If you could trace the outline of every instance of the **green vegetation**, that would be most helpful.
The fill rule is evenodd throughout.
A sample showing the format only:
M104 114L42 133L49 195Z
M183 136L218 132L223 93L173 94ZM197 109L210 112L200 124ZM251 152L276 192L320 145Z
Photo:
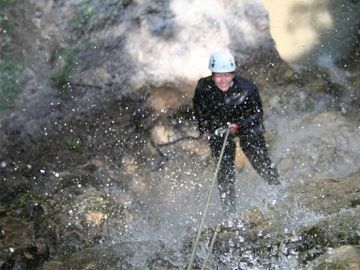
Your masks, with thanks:
M13 54L8 53L8 54L1 55L0 66L0 73L14 73L18 72L22 70L24 65L23 60L19 57Z
M71 30L82 29L89 25L91 18L93 18L96 13L94 9L88 2L84 2L77 7L75 11L75 15L69 20L69 26Z
M50 78L54 85L58 90L60 94L67 94L71 87L72 79L76 73L81 68L88 67L92 65L94 66L97 63L91 63L88 61L81 61L80 63L79 56L80 54L88 49L89 45L86 41L82 41L72 47L68 49L62 48L56 48L52 53L49 60L51 64L53 64L61 62L61 66L58 70L54 72Z
M0 24L1 32L5 34L6 33L7 33L11 32L12 28L12 27L9 21L3 17L1 15L0 20Z
M5 110L13 102L21 88L19 79L24 66L23 60L18 56L8 50L7 50L9 45L12 41L11 32L13 26L11 22L15 14L15 10L8 10L15 1L13 0L0 0L0 68L0 111Z
M101 1L91 0L81 0L76 3L72 4L74 12L72 17L68 20L68 26L70 30L76 32L76 36L82 35L86 35L89 29L95 27L103 27L111 17L114 10L118 8L124 8L133 3L133 0L105 0Z
M55 50L55 51L51 57L50 61L53 62L57 59L62 59L64 62L63 66L52 75L51 78L52 81L61 94L65 94L69 90L72 76L76 72L77 64L78 66L77 60L77 56L81 50L79 46L75 46L75 47L67 51L63 49L59 49Z
M79 152L83 146L80 140L78 139L71 139L66 142L67 146L68 149L72 151Z
M10 5L15 1L11 0L0 0L0 51L4 48L11 44L11 38L10 34L12 30L12 25L10 21L9 22L9 18L14 17L16 17L16 14L14 10L10 10L6 7L10 7Z
M13 54L7 53L9 54L1 55L0 66L0 111L6 109L13 102L21 88L19 80L20 73L21 73L24 67L23 60Z
M0 9L4 8L4 7L8 6L14 2L13 0L0 0Z

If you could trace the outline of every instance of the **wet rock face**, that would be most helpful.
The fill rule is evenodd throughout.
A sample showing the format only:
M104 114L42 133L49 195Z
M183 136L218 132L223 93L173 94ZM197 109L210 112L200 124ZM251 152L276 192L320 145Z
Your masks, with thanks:
M353 246L343 246L335 249L330 250L325 254L319 257L317 261L316 267L314 269L318 270L329 269L329 268L336 269L360 269L360 253L359 249Z
M19 263L27 265L39 265L48 259L49 254L67 254L102 243L106 240L108 233L113 230L120 234L123 230L127 222L131 222L132 216L131 210L126 208L122 202L115 201L114 198L105 195L91 188L79 190L78 194L71 193L68 188L45 196L32 194L31 196L25 195L18 199L15 204L7 208L6 216L0 218L0 225L2 233L1 241L3 248L0 256L4 262L5 267L11 267Z
M349 56L356 41L356 36L359 29L359 15L360 5L358 1L333 1L329 0L315 1L303 1L293 0L285 2L268 0L263 2L269 14L270 26L270 32L275 41L277 50L283 59L291 64L321 65L327 60L336 62Z
M314 117L304 117L301 121L295 120L289 122L289 129L282 127L279 131L284 134L284 140L292 138L296 140L290 143L282 140L283 153L282 158L279 162L280 169L289 172L289 166L293 167L296 166L296 171L303 175L308 174L306 177L315 177L319 174L323 177L338 177L356 170L359 166L353 162L356 160L360 149L358 127L354 127L352 123L343 118L342 113L328 112L319 114ZM289 136L291 131L296 132L297 136ZM293 177L294 169L291 175L286 175L286 177ZM290 157L295 154L297 157ZM332 134L332 136L327 135Z
M147 98L145 103L145 107L151 110L160 114L167 114L176 112L178 110L191 104L192 94L196 86L196 83L188 84L178 83L180 84L166 84L159 87L153 87Z
M207 8L199 1L192 2L176 1L139 2L135 1L119 1L115 6L111 0L101 2L95 1L67 1L61 4L41 0L36 3L37 10L42 12L42 16L34 18L34 25L38 33L37 38L46 42L50 47L44 45L43 50L53 55L52 59L55 68L67 67L72 70L65 57L60 59L52 53L61 50L71 52L72 47L78 40L85 40L89 42L90 47L79 46L75 56L89 61L82 66L79 60L77 69L81 72L81 76L72 76L75 81L93 85L102 85L130 83L136 89L148 84L161 85L163 81L176 83L180 80L187 82L193 82L203 75L208 74L207 66L208 58L211 52L226 47L242 51L238 56L242 61L248 58L250 53L255 49L260 48L265 50L273 46L268 29L268 21L265 9L260 1L239 1L235 2L211 0Z
M41 266L49 257L49 250L45 242L46 241L37 240L35 243L23 249L18 250L14 251L8 259L1 265L1 269L35 269Z
M218 46L227 45L234 50L241 66L238 73L254 80L259 88L264 107L268 142L274 162L279 168L283 184L277 194L264 186L239 148L236 161L239 211L235 221L223 227L215 246L214 268L239 262L238 267L280 268L278 262L292 260L301 266L325 252L327 248L347 244L358 245L359 195L359 139L357 96L358 74L336 69L330 74L328 70L312 69L302 73L294 70L274 53L269 35L267 14L260 1L210 1L209 9L200 1L117 1L36 1L22 2L20 25L30 28L15 45L24 44L26 68L21 81L25 88L9 110L0 114L0 171L1 175L0 240L1 244L0 263L3 267L58 269L116 269L122 267L129 269L153 269L184 268L193 235L215 167L207 144L197 140L198 130L192 115L191 97L198 77L207 73L208 53ZM223 217L216 187L207 233L202 241L196 262L201 262L215 224ZM20 27L13 38L21 34ZM338 80L344 73L346 80Z
M298 189L299 187L290 190L291 192L303 202L303 204L317 212L329 214L337 213L343 210L347 210L355 208L359 205L360 195L358 179L360 174L358 171L342 177L334 179L318 179L314 177L311 182ZM321 203L315 203L314 199L323 202Z

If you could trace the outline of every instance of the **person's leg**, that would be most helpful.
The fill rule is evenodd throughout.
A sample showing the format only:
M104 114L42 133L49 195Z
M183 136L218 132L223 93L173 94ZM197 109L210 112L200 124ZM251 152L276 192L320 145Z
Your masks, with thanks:
M262 132L250 132L240 136L240 145L243 151L248 158L253 167L261 177L262 177L266 180L268 184L272 185L276 185L280 184L278 172L276 168L272 165L267 148L264 136Z
M235 174L235 168L234 164L235 154L236 145L232 138L229 137L224 152L217 177L220 197L224 204L225 210L232 212L235 211L235 190L234 186ZM223 144L223 138L214 138L210 140L210 146L213 156L218 162Z

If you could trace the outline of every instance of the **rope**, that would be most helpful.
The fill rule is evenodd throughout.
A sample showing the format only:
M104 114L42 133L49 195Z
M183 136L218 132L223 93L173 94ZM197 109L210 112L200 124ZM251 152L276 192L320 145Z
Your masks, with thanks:
M154 147L166 147L177 143L181 141L188 140L198 140L199 138L200 137L190 136L184 136L186 137L182 137L174 140L170 142L160 144L156 144L153 142L151 142Z
M192 254L190 260L187 270L191 270L192 265L194 260L196 249L200 239L201 233L204 223L207 213L210 202L212 195L213 190L217 176L223 156L228 137L230 132L230 128L228 128L226 132L226 133L221 151L220 155L214 175L209 192L203 215L200 223L199 226L195 242L193 248Z
M201 269L201 270L205 270L206 265L209 260L212 253L212 251L215 241L217 235L220 229L220 224L218 224L214 232L209 248L208 254L205 260L204 261L203 265Z

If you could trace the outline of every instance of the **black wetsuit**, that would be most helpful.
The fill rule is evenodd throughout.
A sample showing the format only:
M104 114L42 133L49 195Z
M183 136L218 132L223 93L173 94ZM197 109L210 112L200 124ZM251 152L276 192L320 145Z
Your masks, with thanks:
M212 135L209 141L210 146L213 156L218 159L222 148L224 137L213 135L216 129L222 127L226 127L227 123L235 123L239 125L239 130L228 139L218 176L218 184L221 198L227 206L234 208L234 199L235 195L234 186L235 173L234 166L235 154L236 146L233 137L238 136L240 140L240 146L256 171L261 176L270 184L279 184L277 169L273 167L269 156L264 137L263 112L261 101L257 87L250 81L235 75L232 86L225 92L219 90L210 76L199 80L193 99L195 117L198 123L200 134L208 133Z

